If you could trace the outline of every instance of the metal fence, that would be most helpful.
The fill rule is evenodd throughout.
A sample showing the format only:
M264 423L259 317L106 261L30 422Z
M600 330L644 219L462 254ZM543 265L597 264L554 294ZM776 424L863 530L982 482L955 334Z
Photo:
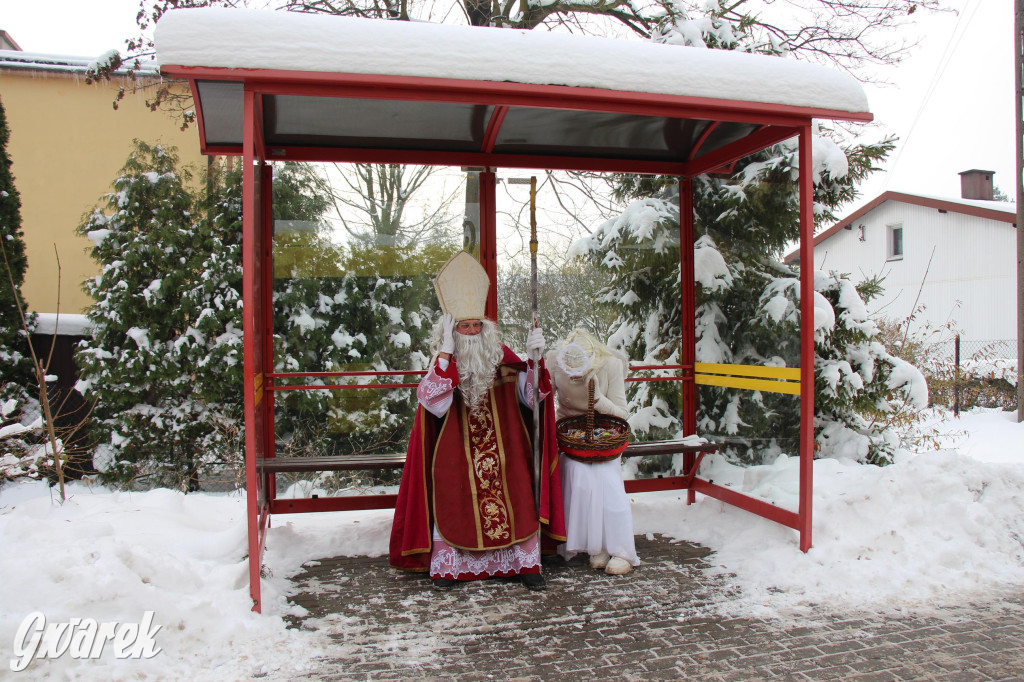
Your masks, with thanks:
M958 415L960 408L976 406L1015 409L1017 405L1016 389L1018 372L1017 339L995 340L963 340L957 335L947 341L939 342L932 350L925 366L920 367L928 379L931 403L951 407Z

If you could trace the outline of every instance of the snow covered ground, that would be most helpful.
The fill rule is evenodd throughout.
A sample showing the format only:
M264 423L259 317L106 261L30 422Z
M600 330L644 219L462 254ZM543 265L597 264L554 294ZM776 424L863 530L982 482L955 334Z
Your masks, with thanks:
M285 678L315 669L314 658L331 649L324 635L286 629L288 580L306 561L338 555L383 555L387 550L391 511L277 516L268 541L263 616L249 612L244 498L236 494L182 494L166 490L127 494L75 483L65 504L56 504L44 483L20 483L0 488L0 640L8 658L15 658L12 643L25 617L40 610L51 624L76 618L139 623L148 610L161 628L153 637L162 652L149 660L115 660L110 646L99 661L76 660L67 655L52 661L34 661L25 673L12 673L6 661L0 666L0 679L248 679L265 674ZM917 611L947 604L998 603L1002 596L1020 595L1024 586L1024 428L1011 413L978 409L959 418L936 413L924 424L942 448L901 453L895 465L881 469L836 459L815 462L813 549L806 554L799 552L795 532L708 498L688 507L676 492L633 495L636 533L660 533L711 547L708 572L725 585L719 613L788 618L804 609ZM792 461L774 463L746 480L763 496L789 500L796 477Z

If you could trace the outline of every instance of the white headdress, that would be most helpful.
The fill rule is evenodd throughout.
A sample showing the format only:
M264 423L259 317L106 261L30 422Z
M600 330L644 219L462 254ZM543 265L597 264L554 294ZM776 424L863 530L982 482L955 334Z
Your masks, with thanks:
M443 312L451 314L456 321L484 318L484 314L489 284L489 279L485 270L475 258L466 251L461 251L453 257L441 268L434 282L437 295Z
M556 360L559 367L571 378L579 378L586 374L590 369L593 363L593 359L590 353L579 344L570 342L566 342L557 353Z
M563 371L571 378L578 380L589 372L601 370L608 358L617 356L628 368L628 361L626 355L618 351L613 351L592 334L584 329L576 328L565 339L556 357L556 361Z

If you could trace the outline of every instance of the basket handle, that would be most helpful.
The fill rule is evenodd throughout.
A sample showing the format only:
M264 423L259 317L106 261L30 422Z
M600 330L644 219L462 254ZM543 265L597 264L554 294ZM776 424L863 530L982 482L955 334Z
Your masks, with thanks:
M595 388L594 378L591 378L588 383L588 397L586 418L585 441L588 443L593 441L594 420Z

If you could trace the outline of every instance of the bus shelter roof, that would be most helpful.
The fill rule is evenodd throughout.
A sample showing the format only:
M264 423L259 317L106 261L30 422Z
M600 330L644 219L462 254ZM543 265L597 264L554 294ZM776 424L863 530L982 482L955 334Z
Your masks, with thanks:
M847 74L793 59L631 40L620 40L546 32L220 8L172 9L161 18L155 31L156 55L162 74L191 81L203 150L207 153L242 154L245 91L255 92L260 143L268 160L339 161L660 173L688 176L728 169L738 158L790 137L814 119L872 120L861 84Z

